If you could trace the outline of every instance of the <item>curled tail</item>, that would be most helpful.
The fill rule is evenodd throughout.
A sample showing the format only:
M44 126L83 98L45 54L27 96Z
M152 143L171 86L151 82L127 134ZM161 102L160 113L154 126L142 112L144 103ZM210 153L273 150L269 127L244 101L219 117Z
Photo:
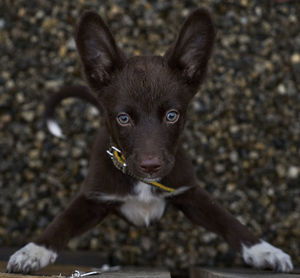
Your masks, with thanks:
M73 85L69 86L62 87L58 92L52 94L46 99L45 106L45 114L47 126L50 132L55 136L62 138L64 137L62 132L54 117L56 106L60 104L64 99L71 98L78 98L84 100L93 105L100 111L100 106L98 101L96 97L91 93L88 87L81 85Z

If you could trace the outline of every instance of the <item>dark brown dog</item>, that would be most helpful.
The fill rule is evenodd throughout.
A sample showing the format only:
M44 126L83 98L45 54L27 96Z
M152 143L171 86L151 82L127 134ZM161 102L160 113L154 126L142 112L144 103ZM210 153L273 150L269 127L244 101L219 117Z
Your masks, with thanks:
M29 272L37 270L55 261L57 254L71 238L80 234L93 227L109 214L116 213L134 225L148 225L153 221L161 218L168 203L180 209L194 224L201 225L223 237L233 249L241 251L245 262L255 267L273 269L285 272L291 271L293 267L289 255L254 236L225 209L210 197L208 193L198 186L192 165L181 145L181 136L189 103L197 91L205 75L209 58L211 54L215 35L214 25L208 12L199 8L189 16L183 25L176 41L167 51L164 56L143 56L127 58L117 46L108 28L97 13L89 11L83 14L79 23L76 36L77 47L81 58L86 80L94 95L90 94L89 89L82 87L66 90L52 98L48 111L52 111L57 103L67 96L82 97L100 107L105 123L100 129L93 148L89 170L82 189L78 195L62 213L58 215L41 236L12 255L7 266L8 272ZM49 125L53 132L60 136L58 127L50 118Z

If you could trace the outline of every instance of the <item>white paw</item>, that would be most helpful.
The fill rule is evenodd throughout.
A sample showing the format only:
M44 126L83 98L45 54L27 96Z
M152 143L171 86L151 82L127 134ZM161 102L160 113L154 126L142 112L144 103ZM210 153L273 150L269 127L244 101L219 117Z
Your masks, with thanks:
M46 248L38 245L34 243L28 243L28 244L13 254L10 258L7 267L7 271L10 272L23 273L27 273L38 270L55 261L57 257L57 253Z
M262 240L261 242L248 248L242 243L242 255L245 262L250 265L256 268L270 268L279 272L291 272L293 269L293 265L290 256L281 250Z

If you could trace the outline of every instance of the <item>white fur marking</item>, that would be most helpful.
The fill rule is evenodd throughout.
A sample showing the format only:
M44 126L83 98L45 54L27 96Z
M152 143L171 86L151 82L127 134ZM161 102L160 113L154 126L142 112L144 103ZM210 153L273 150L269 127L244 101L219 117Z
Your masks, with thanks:
M127 201L129 196L128 195L124 196L116 195L112 194L98 193L92 193L90 198L103 201L112 201L125 202ZM173 192L168 192L162 193L158 196L164 198L169 197L176 196L181 194L193 187L188 186L184 186L177 189ZM136 189L135 190L136 192L140 190L139 187Z
M57 253L48 249L44 247L31 242L26 245L13 254L10 258L7 267L7 272L19 272L26 273L38 270L46 266L51 263L54 263L57 257Z
M165 209L165 200L159 197L152 194L151 190L151 186L147 184L142 182L138 182L135 186L134 192L135 190L136 195L129 195L126 199L125 203L120 207L121 211L127 219L133 223L138 226L145 224L148 226L152 219L160 219L162 216Z
M47 126L50 132L55 136L61 138L65 137L64 136L62 133L61 129L57 123L53 120L47 120Z
M111 201L120 202L125 202L128 196L120 196L112 194L98 193L96 194L92 194L94 195L89 198L102 201L107 201L107 202Z
M137 198L137 199L143 202L147 202L145 203L151 202L153 198L157 198L152 194L151 189L151 185L147 184L143 182L139 182L135 185L134 190L135 194L136 192Z
M138 182L134 188L134 194L131 195L121 196L110 194L97 194L96 199L103 201L119 201L124 203L120 206L120 210L125 217L130 221L136 225L139 226L144 224L149 225L152 219L160 219L162 216L165 209L166 204L163 196L155 195L152 193L151 188L152 186L142 182Z
M127 219L132 222L136 225L141 225L145 224L148 226L152 219L160 219L165 209L166 204L164 198L179 195L183 193L187 190L192 188L188 186L179 188L173 192L169 193L170 192L162 193L159 195L154 195L151 190L152 186L146 183L142 182L138 182L134 188L134 195L130 195L122 196L111 194L93 194L93 198L103 201L112 201L125 202L121 206L120 210Z
M293 269L293 265L290 256L281 250L262 240L261 239L261 243L259 243L250 247L246 247L243 243L242 246L242 254L243 258L246 263L255 267L256 268L270 268L277 271L282 272L291 272Z

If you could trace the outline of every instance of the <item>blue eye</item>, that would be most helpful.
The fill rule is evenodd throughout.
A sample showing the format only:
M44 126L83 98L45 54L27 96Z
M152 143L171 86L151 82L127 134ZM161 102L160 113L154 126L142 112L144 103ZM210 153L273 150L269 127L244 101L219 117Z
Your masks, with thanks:
M179 116L179 114L176 110L172 110L168 112L167 111L166 118L167 122L174 123L178 120Z
M129 115L125 113L122 113L117 116L117 120L120 125L129 125L130 123L130 117Z

